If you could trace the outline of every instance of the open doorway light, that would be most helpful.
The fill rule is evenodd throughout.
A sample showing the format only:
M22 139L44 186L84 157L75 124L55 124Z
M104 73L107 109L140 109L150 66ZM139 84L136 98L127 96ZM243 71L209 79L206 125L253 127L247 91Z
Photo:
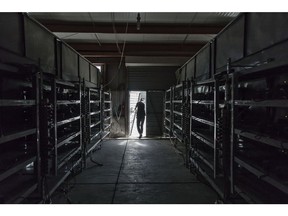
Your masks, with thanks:
M137 128L137 118L135 110L136 105L140 100L142 98L144 99L143 102L145 105L145 111L146 109L146 91L130 91L129 94L129 137L132 138L138 138L139 136L139 134ZM144 123L143 128L143 132L142 137L145 137L146 135L146 117Z

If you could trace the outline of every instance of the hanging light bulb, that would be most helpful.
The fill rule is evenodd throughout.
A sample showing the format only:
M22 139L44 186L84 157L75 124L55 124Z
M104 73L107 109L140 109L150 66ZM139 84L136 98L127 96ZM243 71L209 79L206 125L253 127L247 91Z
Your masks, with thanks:
M136 25L138 32L140 29L140 19L141 21L140 13L138 13L137 18L137 25Z

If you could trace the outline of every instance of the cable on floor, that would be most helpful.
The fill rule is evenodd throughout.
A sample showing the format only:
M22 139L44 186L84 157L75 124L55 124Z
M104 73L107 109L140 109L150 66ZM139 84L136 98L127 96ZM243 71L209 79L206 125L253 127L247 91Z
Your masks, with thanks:
M112 200L111 203L112 205L114 202L115 196L117 188L118 183L119 185L119 180L120 174L122 169L125 156L127 147L129 140L127 139L124 150L124 154L123 152L120 168L117 176L117 178L114 189L113 194Z

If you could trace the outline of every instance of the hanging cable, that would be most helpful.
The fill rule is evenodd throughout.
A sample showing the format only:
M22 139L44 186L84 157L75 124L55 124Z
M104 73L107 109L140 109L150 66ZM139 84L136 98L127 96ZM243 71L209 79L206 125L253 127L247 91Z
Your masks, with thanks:
M103 88L110 84L119 74L120 69L122 64L124 54L126 43L126 36L128 31L129 21L128 23L129 19L129 14L128 16L128 20L126 24L125 37L123 45L122 52L120 49L118 44L118 40L116 36L116 45L119 50L120 50L121 56L120 61L118 67L117 73L115 73L115 74L109 82L103 86ZM113 23L113 31L116 31L114 32L117 36L117 34L114 22L114 18L112 19ZM114 17L114 14L112 13L113 16L111 17Z
M121 50L118 43L118 38L117 31L115 25L115 18L114 13L111 13L112 25L113 30L115 37L116 41L116 45L119 53L121 53Z

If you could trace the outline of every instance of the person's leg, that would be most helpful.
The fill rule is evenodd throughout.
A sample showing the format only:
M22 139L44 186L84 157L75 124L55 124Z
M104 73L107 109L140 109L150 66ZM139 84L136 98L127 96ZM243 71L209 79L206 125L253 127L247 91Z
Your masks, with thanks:
M141 119L139 118L137 118L137 130L140 136L141 132L140 123Z
M141 135L142 138L143 129L143 126L145 118L145 115L142 119L141 117L140 127L141 131L140 129Z

